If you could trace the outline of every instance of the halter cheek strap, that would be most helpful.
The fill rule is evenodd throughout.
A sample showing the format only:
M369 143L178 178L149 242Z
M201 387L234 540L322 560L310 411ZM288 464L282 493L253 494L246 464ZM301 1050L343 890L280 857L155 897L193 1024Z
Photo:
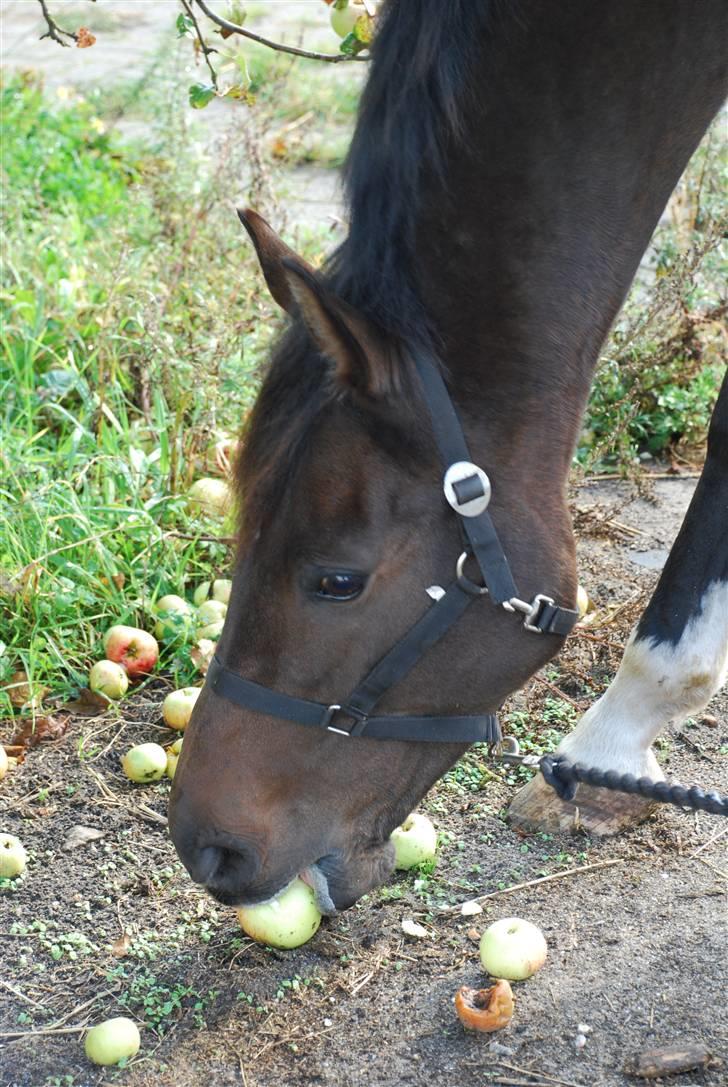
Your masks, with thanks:
M487 509L492 488L485 472L472 463L459 419L437 366L431 358L420 357L416 362L439 451L446 469L443 485L446 500L458 515L466 547L456 563L456 579L402 637L344 700L328 705L284 694L243 678L213 657L205 683L219 696L260 713L327 730L342 736L422 742L499 743L501 733L495 714L453 716L371 715L383 695L406 675L429 649L435 645L476 599L486 596L509 612L522 614L526 631L566 636L579 618L578 611L558 606L550 597L539 593L530 603L519 598L508 562ZM472 581L464 571L469 558L476 562L483 582Z

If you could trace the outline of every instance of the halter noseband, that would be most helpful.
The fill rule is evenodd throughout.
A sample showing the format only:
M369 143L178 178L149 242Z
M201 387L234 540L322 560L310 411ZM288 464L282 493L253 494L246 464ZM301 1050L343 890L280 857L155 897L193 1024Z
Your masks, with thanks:
M415 359L438 448L446 469L443 484L446 499L459 518L465 546L456 563L456 578L446 590L432 591L437 600L342 702L328 705L284 694L246 679L224 666L214 655L205 681L218 696L260 713L350 737L363 736L376 739L469 743L479 742L498 743L501 731L495 714L452 716L372 715L372 711L387 690L399 682L478 597L486 595L509 612L523 614L526 631L567 636L579 618L578 611L557 606L549 596L538 593L530 603L519 598L507 560L487 509L492 488L485 472L471 462L462 427L436 362L426 356ZM465 564L471 556L477 563L484 582L479 586L464 573Z

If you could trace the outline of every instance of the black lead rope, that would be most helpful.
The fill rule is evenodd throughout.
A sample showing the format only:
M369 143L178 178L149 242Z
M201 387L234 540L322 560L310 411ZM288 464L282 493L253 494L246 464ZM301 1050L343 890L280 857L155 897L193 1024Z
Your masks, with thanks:
M728 815L728 796L721 795L715 790L707 792L697 785L687 787L675 782L653 780L647 777L637 778L630 773L621 774L613 770L604 771L594 767L588 767L580 763L572 763L563 757L547 755L540 759L538 765L544 778L562 800L574 802L577 784L581 783L600 788L641 796L653 801L698 811L705 811L713 814Z

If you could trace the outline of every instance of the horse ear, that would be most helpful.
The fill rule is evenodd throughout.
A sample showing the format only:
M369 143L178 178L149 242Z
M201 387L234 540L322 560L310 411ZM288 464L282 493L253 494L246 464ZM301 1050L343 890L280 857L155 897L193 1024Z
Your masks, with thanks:
M317 347L334 365L336 379L343 388L372 397L381 397L391 391L396 368L393 364L391 351L377 329L361 314L327 289L312 270L297 259L283 259L288 286L297 306L297 311Z
M253 242L267 285L274 300L291 316L295 316L298 311L283 264L284 259L295 262L312 274L314 270L287 245L281 239L267 222L256 212L251 209L237 209L238 217Z

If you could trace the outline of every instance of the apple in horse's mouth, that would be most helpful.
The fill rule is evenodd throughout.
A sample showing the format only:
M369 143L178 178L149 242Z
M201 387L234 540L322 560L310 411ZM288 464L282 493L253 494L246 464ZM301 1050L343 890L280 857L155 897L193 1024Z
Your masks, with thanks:
M432 823L425 815L418 813L411 813L401 825L392 832L391 839L395 848L395 868L405 870L434 859L437 852L437 833Z
M104 651L107 659L122 665L131 678L150 673L156 664L159 656L159 645L152 635L141 629L123 625L114 625L107 631L103 641Z
M288 949L300 946L312 938L319 927L322 916L316 905L314 891L298 877L273 899L257 905L240 907L237 911L238 920L245 933L258 942L282 949Z
M88 685L92 692L101 694L108 699L115 700L121 699L128 689L129 681L128 675L122 665L110 660L101 660L94 664L89 673Z
M543 966L547 956L547 943L541 930L534 923L515 917L509 917L497 921L490 925L483 934L480 941L480 956L483 967L493 977L507 979L511 981L520 981L529 978Z

